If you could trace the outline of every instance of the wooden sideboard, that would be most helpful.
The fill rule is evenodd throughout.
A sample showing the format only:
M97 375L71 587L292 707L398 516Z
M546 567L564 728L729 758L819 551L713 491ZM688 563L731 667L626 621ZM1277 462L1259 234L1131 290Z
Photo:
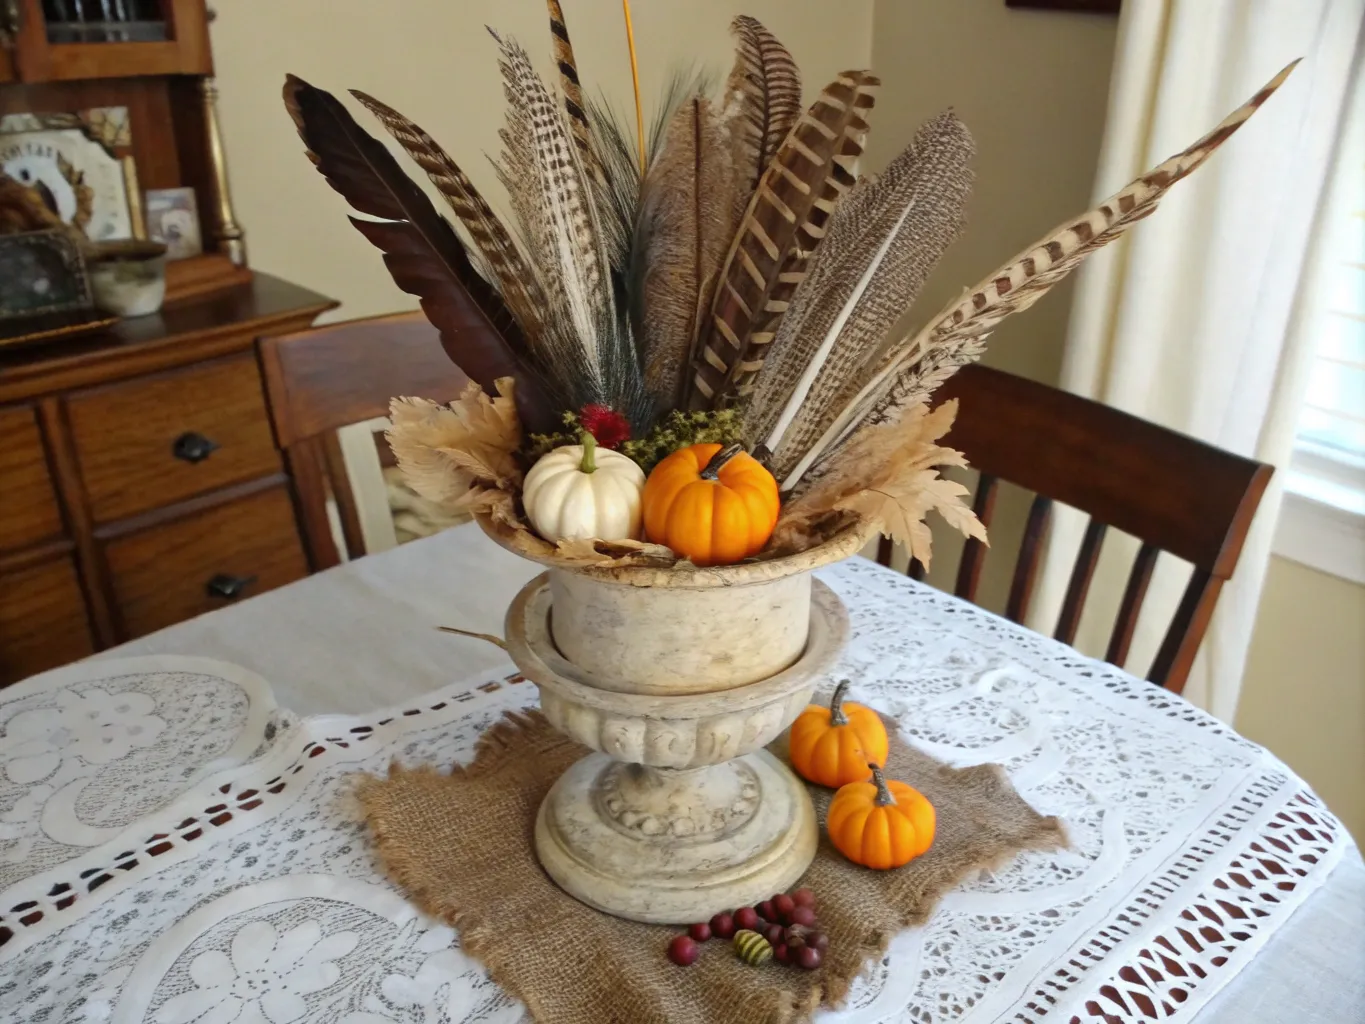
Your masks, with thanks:
M0 686L299 578L309 571L282 457L273 439L256 349L258 337L303 329L335 302L260 272L246 285L167 306L157 315L122 321L109 331L57 343L0 350Z

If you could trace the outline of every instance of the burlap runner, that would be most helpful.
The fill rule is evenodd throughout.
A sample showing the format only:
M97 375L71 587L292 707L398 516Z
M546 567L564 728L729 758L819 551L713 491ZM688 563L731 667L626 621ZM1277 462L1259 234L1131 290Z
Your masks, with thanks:
M1067 842L1059 820L1039 815L1020 798L997 765L955 770L911 749L893 735L887 774L919 788L935 805L938 817L936 838L929 852L901 869L879 872L852 865L824 837L816 859L800 883L817 893L819 921L831 941L822 968L810 973L772 963L756 969L739 962L727 941L711 940L694 966L680 969L665 958L666 943L683 929L631 923L596 912L563 893L540 868L532 847L536 808L560 773L589 751L558 734L537 711L506 716L482 737L474 762L447 775L429 768L393 769L387 779L364 777L357 791L384 867L422 909L458 928L463 949L483 963L498 985L521 1000L540 1024L782 1024L807 1020L820 1003L838 1005L865 964L882 954L896 932L925 921L944 892L982 868L1000 865L1022 850L1058 848ZM831 791L810 787L822 826Z

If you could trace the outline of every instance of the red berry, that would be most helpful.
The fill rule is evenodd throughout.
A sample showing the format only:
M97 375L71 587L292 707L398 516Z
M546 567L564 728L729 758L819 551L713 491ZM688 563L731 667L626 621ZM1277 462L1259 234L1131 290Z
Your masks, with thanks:
M731 939L736 929L736 925L733 916L723 912L714 916L710 922L710 930L715 937L726 940Z
M762 932L772 946L776 947L779 943L783 942L785 937L783 927L779 924L774 923L768 925L766 929Z
M790 916L796 905L792 897L785 894L779 894L773 898L771 902L778 919L784 923L788 923Z
M795 960L798 966L805 970L815 970L820 966L823 958L821 951L807 944L796 951Z
M698 943L703 943L709 940L712 936L712 929L710 924L704 922L693 924L689 927L688 933L693 940Z
M786 927L783 938L783 941L793 949L806 944L806 936L809 930L803 926L797 925Z
M815 896L812 890L808 888L801 888L792 893L791 896L795 904L799 906L809 906L814 908L815 904Z
M681 935L674 938L668 946L668 958L678 966L689 966L696 961L699 953L699 948L696 942L688 935Z
M808 906L802 906L794 908L788 916L789 923L793 925L800 925L808 927L815 925L816 917L814 911Z
M753 909L757 912L758 916L770 922L774 922L778 920L778 915L771 900L767 900L755 905Z
M787 945L783 943L775 944L773 954L774 958L778 963L786 965L792 963L791 951Z
M759 918L759 913L752 907L740 907L733 915L734 926L738 929L757 930Z
M813 931L806 934L804 940L806 945L816 949L822 953L827 950L829 943L829 938L826 933L819 931Z

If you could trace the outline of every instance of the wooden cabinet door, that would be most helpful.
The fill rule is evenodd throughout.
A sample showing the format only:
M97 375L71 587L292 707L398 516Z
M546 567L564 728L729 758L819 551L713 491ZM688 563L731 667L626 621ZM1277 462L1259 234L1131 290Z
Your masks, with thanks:
M14 55L19 79L28 83L164 75L211 75L213 71L205 0L139 0L153 16L139 22L92 25L78 22L49 24L44 17L42 0L0 0L0 11L6 4L17 5L20 21ZM153 39L139 38L144 28L164 24L164 38Z
M0 686L87 656L94 650L83 597L71 559L63 557L24 568L0 573Z

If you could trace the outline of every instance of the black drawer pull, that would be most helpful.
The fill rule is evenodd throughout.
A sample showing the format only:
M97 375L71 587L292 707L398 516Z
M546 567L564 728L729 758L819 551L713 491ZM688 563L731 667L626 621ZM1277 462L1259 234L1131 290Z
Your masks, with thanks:
M221 573L213 576L206 584L206 591L210 597L226 599L231 600L241 596L244 590L257 580L257 576L237 576L229 574Z
M173 443L172 450L174 457L190 463L197 463L207 459L212 452L218 449L220 445L203 435L196 432L186 432L178 437Z

